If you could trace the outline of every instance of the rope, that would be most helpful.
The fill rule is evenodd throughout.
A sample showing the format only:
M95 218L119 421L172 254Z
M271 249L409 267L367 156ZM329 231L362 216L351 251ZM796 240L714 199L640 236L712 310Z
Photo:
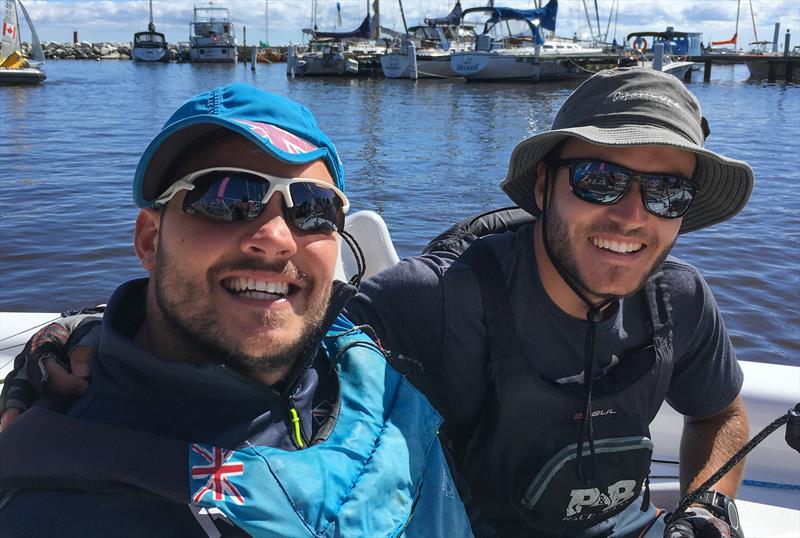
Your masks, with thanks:
M665 523L668 525L682 515L690 505L694 502L706 491L743 459L746 455L769 435L780 427L788 422L789 416L789 412L772 422L763 429L738 451L716 472L694 491L686 495L681 501L676 509L669 518L665 518Z
M418 70L418 75L425 75L434 78L439 78L451 80L459 80L463 77L457 76L454 77L452 76L439 75Z
M4 341L26 333L30 331L34 330L59 320L62 316L59 315L58 317L44 322L14 334L1 338L0 337L0 341ZM19 346L20 344L0 348L0 351L5 351Z
M592 74L592 75L597 73L597 71L592 71L594 70L587 69L579 65L573 60L571 58L567 58L565 59L582 71L586 73Z

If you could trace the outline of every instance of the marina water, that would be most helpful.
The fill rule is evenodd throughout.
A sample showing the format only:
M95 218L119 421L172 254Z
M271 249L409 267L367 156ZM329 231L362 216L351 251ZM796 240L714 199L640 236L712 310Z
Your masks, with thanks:
M348 194L355 210L372 209L384 216L400 256L416 254L430 239L460 218L510 204L497 185L505 174L511 150L520 139L548 128L559 106L580 81L531 84L470 84L457 80L420 81L371 79L286 79L284 64L260 65L255 72L241 65L142 64L126 61L63 61L47 63L47 82L37 87L0 87L0 311L52 312L105 302L118 283L144 274L132 250L133 223L137 213L131 198L131 181L138 157L166 119L186 98L212 87L236 81L248 82L307 104L337 146L345 164ZM712 129L707 146L725 155L748 161L755 169L755 189L749 205L732 221L680 237L673 252L701 269L714 291L740 359L800 365L800 86L749 81L745 65L715 66L710 83L703 83L699 72L688 86L699 98Z

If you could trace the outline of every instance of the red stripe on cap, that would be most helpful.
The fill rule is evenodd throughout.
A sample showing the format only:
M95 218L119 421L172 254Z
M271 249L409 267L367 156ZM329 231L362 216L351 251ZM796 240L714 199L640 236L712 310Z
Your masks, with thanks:
M299 137L280 128L270 124L263 123L246 120L233 119L236 122L246 126L255 134L262 139L278 149L287 153L294 154L300 154L309 153L318 149L318 147Z

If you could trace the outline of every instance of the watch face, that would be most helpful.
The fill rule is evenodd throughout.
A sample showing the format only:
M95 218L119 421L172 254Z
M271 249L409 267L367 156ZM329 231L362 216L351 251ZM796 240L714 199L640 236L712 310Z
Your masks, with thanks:
M735 504L732 500L728 500L726 508L728 519L728 523L732 529L738 532L740 523L739 519L738 510Z

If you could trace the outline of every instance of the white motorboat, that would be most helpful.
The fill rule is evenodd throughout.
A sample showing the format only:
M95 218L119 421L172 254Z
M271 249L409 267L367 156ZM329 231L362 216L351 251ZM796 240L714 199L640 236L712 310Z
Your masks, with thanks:
M389 52L381 56L381 66L385 78L451 78L460 76L451 68L450 58L453 53L472 49L476 35L472 26L461 25L462 10L460 2L456 2L455 8L445 17L425 20L425 25L410 27L401 42Z
M685 80L690 70L695 69L696 64L687 58L701 55L700 41L702 40L702 33L675 32L672 27L668 27L665 32L636 32L628 34L626 38L626 56L636 61L638 65L651 68L659 63L654 61L655 51L660 44L663 52L659 70L673 75L681 80Z
M748 456L744 480L736 500L746 536L762 538L787 538L800 536L800 455L791 449L783 439L785 430L782 426L777 432L768 437ZM747 410L751 433L754 434L795 405L800 397L800 367L740 361L745 377L742 393ZM656 506L672 511L679 501L678 464L683 418L665 404L650 427L655 447L651 472L651 497ZM378 214L371 211L360 211L347 216L345 228L358 241L366 260L366 278L399 262L386 225ZM0 377L4 377L11 369L14 357L36 329L60 317L57 313L1 312L0 317ZM358 265L349 248L342 241L335 278L346 281L358 271Z
M190 61L200 63L231 63L237 61L237 46L234 25L230 18L229 9L222 7L217 7L210 3L208 6L194 7L194 18L190 25Z
M165 62L169 61L169 52L165 37L163 33L157 32L153 20L152 0L149 0L149 19L148 30L145 32L135 32L131 52L131 56L134 61L145 62Z
M0 85L37 84L45 80L46 76L42 68L45 60L44 53L34 26L24 6L20 0L4 0L2 4L2 30L0 34ZM22 53L20 31L18 22L17 5L22 12L31 34L31 58L25 58Z
M477 36L474 50L454 53L451 58L451 68L469 81L553 80L582 77L601 68L613 66L617 59L604 53L602 47L586 46L573 40L543 34L543 30L555 31L555 0L551 0L544 8L525 10L497 7L474 8L465 10L461 21L467 22L471 14L480 14L485 19L483 32Z

